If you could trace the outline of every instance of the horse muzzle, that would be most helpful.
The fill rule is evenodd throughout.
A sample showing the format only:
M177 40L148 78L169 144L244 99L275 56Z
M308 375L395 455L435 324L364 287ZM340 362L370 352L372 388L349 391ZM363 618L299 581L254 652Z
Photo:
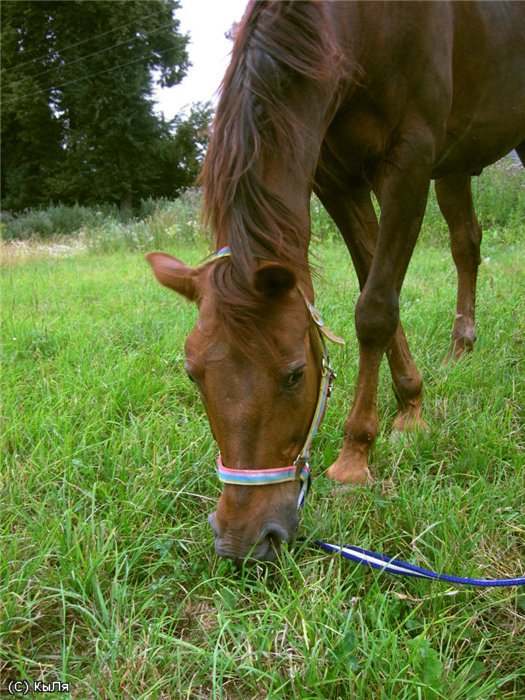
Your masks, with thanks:
M237 564L245 563L268 562L275 561L278 556L281 542L289 542L293 537L298 526L298 517L285 526L276 522L269 522L264 524L254 541L243 532L239 535L232 532L221 533L217 521L216 512L207 517L214 533L215 541L215 550L218 556L233 559Z

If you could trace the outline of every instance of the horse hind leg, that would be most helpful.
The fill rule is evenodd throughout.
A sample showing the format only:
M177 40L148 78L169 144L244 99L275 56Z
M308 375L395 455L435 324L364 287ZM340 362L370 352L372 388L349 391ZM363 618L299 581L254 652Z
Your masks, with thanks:
M421 430L428 431L428 426L422 417L422 379L412 357L404 331L400 322L397 328L396 333L386 353L389 364L393 382L393 387L398 406L397 412L393 425L394 434L400 432Z
M435 188L439 206L449 228L451 251L456 268L458 281L456 315L451 335L451 343L445 359L445 363L453 359L458 359L466 352L472 351L476 339L475 326L475 308L477 275L480 262L481 228L477 220L473 205L470 175L454 175L436 181Z

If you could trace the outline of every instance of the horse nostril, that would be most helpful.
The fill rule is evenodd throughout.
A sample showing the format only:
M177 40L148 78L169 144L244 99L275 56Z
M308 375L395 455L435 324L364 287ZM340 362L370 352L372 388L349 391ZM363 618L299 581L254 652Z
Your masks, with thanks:
M217 513L213 513L208 516L208 522L210 525L214 533L215 537L219 536L217 523L216 514Z
M261 536L261 542L267 539L272 546L278 548L282 541L287 541L289 537L288 533L283 527L278 524L274 523L268 523L263 529Z

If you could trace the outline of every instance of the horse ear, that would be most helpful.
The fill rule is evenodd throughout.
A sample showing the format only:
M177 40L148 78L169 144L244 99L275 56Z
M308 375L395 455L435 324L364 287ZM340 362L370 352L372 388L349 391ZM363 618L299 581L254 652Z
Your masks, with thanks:
M192 301L198 301L197 276L197 270L193 269L174 257L165 253L155 252L146 255L147 260L151 266L158 281L162 284Z
M289 268L277 263L263 263L256 269L254 280L255 289L264 296L271 299L277 299L281 298L295 287L296 283L296 278L294 272Z

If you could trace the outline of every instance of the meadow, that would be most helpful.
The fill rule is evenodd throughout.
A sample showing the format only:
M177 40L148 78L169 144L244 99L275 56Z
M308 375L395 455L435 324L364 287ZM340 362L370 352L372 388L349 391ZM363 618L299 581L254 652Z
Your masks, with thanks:
M274 564L238 569L214 555L212 533L206 521L221 490L215 471L216 450L198 394L183 372L183 342L196 318L195 309L156 283L142 253L160 248L196 265L210 250L198 224L199 195L191 193L177 203L150 204L142 219L124 223L105 213L75 214L79 222L56 229L52 211L29 212L4 226L3 236L18 242L4 244L2 274L2 458L0 480L0 697L5 697L9 679L69 683L69 691L48 697L162 699L374 699L520 700L525 697L525 590L521 588L479 589L389 576L316 549L314 539L360 545L435 570L463 576L502 578L525 575L525 176L508 163L490 169L474 184L484 236L479 277L476 351L457 362L442 367L454 314L456 279L444 225L432 198L402 294L401 314L409 342L425 383L424 414L430 432L391 439L395 403L385 362L382 368L379 399L382 430L372 453L373 485L344 490L323 476L339 449L358 367L353 310L359 292L351 263L325 212L314 202L312 258L318 270L316 301L329 327L348 342L330 353L339 378L313 449L313 484L297 539ZM51 221L42 233L34 224Z

